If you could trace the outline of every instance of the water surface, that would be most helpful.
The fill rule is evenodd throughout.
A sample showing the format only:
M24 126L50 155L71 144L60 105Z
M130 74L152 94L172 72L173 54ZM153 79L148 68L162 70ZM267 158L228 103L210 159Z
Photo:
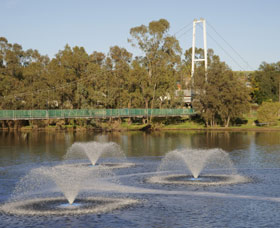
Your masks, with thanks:
M280 132L234 132L176 131L148 133L140 132L131 132L102 134L79 132L75 133L71 132L50 133L38 132L23 133L9 132L0 132L0 205L8 200L16 184L20 178L34 168L47 165L61 164L68 148L75 142L87 142L91 141L108 142L112 141L118 143L124 151L130 162L135 162L137 166L126 169L115 170L123 186L127 186L126 197L139 199L141 203L130 207L98 215L93 214L74 216L57 216L47 217L25 216L12 216L0 212L0 227L121 227L245 227L280 227L279 213L280 209L280 181L279 177L280 169ZM158 185L145 182L147 178L154 175L161 160L166 153L172 150L181 148L192 148L201 149L220 148L227 152L240 174L253 178L252 182L243 184L208 187L171 185Z

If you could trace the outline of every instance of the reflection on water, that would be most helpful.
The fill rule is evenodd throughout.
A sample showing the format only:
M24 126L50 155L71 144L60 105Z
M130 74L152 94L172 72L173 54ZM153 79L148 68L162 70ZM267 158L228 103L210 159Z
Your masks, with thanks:
M214 148L221 148L229 153L233 158L238 157L237 163L255 163L261 160L263 164L278 165L280 162L277 155L280 150L280 132L258 132L250 131L246 132L200 131L168 131L164 132L155 132L151 133L139 132L121 132L105 133L83 132L30 132L26 133L22 132L0 132L0 156L1 154L0 166L10 165L23 163L49 161L56 160L61 160L70 146L75 142L83 142L92 141L107 142L112 141L118 143L125 152L128 157L149 156L163 156L169 151L180 148L199 148L203 149Z
M280 227L279 211L280 207L279 179L280 161L280 132L262 132L182 131L170 131L149 133L139 132L107 133L79 132L32 132L28 133L12 132L0 132L0 206L9 199L19 180L31 170L35 170L40 167L45 168L59 164L69 147L75 142L85 142L92 141L107 142L112 141L118 143L132 162L138 164L126 169L118 169L114 170L122 185L121 194L111 188L112 193L106 192L110 196L137 199L142 203L115 212L102 214L91 214L80 216L15 216L0 212L0 227L65 227L65 221L77 227L90 227L94 223L98 227L161 227L165 228L172 227ZM163 185L155 184L145 181L148 177L152 177L160 164L163 155L172 150L180 148L195 148L199 149L222 148L229 156L241 176L249 177L252 181L245 184L211 186ZM46 191L46 196L56 196L56 193ZM32 189L39 183L32 179L37 184L28 186ZM97 183L93 182L93 187ZM15 202L23 202L19 200Z

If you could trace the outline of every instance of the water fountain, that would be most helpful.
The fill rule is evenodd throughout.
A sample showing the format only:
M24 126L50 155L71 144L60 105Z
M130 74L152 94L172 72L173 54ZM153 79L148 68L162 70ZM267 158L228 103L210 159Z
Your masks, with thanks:
M166 154L157 170L158 175L150 178L149 182L155 183L168 184L183 184L206 185L212 185L231 184L238 183L247 182L250 180L238 174L236 169L235 169L231 160L226 152L220 149L210 149L206 150L198 149L179 149L170 152Z
M278 227L279 221L278 216L280 208L279 177L280 166L279 145L271 150L271 145L266 146L255 144L249 147L240 148L248 137L255 139L256 133L242 133L239 141L231 142L238 136L234 133L228 142L234 145L228 145L233 151L229 153L218 149L206 150L179 149L171 152L162 157L153 155L162 155L161 151L174 146L182 147L186 145L184 140L187 136L184 132L177 141L178 133L175 133L176 138L171 137L172 133L168 133L166 138L159 135L150 143L150 135L143 135L145 143L149 144L146 151L139 147L143 144L138 137L131 139L126 149L131 158L137 165L127 169L113 169L100 165L90 166L82 164L80 159L73 165L60 163L61 155L57 142L53 142L50 147L42 146L41 141L35 147L30 145L19 145L8 149L1 144L0 149L2 157L0 171L0 227L62 227L72 225L76 227L215 227L241 226L252 227ZM108 160L102 158L96 162L101 164ZM18 184L11 200L11 193L18 182ZM54 157L54 149L59 150ZM156 154L154 148L160 148ZM218 140L223 139L220 133ZM192 136L189 140L198 139ZM197 141L205 140L204 133L202 139ZM91 163L85 159L84 163ZM65 147L72 146L67 143ZM169 140L165 145L164 140ZM163 140L158 141L158 137Z
M106 193L110 192L110 186L111 184L115 186L118 184L118 180L111 170L103 166L97 166L91 169L83 166L72 167L67 165L57 165L59 166L47 167L42 167L34 169L20 180L15 189L10 200L0 208L0 209L7 213L23 215L49 215L53 214L58 215L75 214L96 213L100 213L109 211L136 203L136 200L113 197L107 197Z
M121 149L119 145L113 142L107 142L103 143L99 142L76 142L69 148L65 156L65 160L69 160L87 158L91 163L90 167L91 166L101 165L112 168L127 168L134 165L135 164L129 163L126 161L126 157L124 153ZM106 161L104 162L100 162L101 157L102 158Z

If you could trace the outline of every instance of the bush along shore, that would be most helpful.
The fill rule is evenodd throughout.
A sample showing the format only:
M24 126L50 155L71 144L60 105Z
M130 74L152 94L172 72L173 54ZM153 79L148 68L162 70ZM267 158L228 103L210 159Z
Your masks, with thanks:
M206 126L203 120L198 116L184 117L155 117L151 119L135 118L88 119L61 119L31 120L4 120L0 121L0 130L17 131L68 131L103 131L107 132L114 131L154 131L177 130L262 130L280 130L280 122L278 121L274 122L273 124L261 123L257 120L256 116L248 115L242 119L238 119L228 127L222 127L218 125L214 126Z
M102 131L123 130L190 129L249 129L253 128L260 129L268 128L277 129L280 111L280 62L272 63L263 62L256 71L234 71L211 49L207 49L207 73L202 62L196 63L195 72L192 72L192 48L183 49L176 37L170 35L171 24L165 19L159 19L144 25L133 27L129 30L128 42L142 54L135 56L123 47L111 46L107 54L102 52L94 51L87 53L84 47L66 45L51 58L41 54L35 49L24 50L20 44L10 42L4 37L0 37L0 110L48 110L52 112L56 110L123 109L183 109L190 106L201 116L188 118L153 118L146 121L139 119L78 119L7 121L1 121L2 129L17 129L21 130L38 129L67 129L84 130L89 129ZM204 59L204 50L197 47L195 51L197 59ZM254 120L248 114L253 108L257 113Z

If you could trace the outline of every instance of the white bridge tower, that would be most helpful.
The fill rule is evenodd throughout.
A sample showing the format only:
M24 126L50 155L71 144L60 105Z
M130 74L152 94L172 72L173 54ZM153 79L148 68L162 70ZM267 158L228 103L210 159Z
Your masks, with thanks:
M193 32L192 49L192 63L191 76L191 80L193 83L193 79L195 68L195 62L202 61L204 61L205 65L205 81L207 81L207 48L206 31L206 20L202 18L200 20L194 19L193 24ZM195 57L195 53L196 35L196 24L199 24L197 23L202 23L203 27L203 34L204 52L204 58L200 59L196 59Z

